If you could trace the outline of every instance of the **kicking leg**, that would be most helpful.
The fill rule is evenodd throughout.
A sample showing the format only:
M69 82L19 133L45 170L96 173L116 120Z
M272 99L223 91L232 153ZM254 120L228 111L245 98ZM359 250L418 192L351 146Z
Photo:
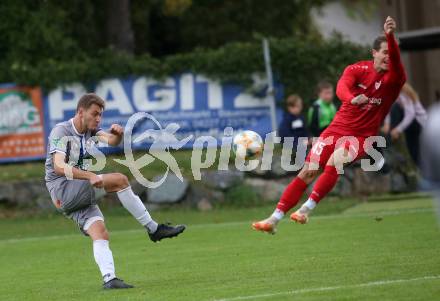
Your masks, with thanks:
M327 163L322 174L318 178L308 199L301 207L290 216L292 220L298 223L304 224L308 222L308 217L310 213L320 201L322 199L333 189L336 184L339 177L337 170L337 167L341 167L345 164L349 162L353 161L354 157L348 150L343 148L339 148L332 154Z
M278 223L290 209L296 206L307 187L316 177L320 172L319 170L311 169L309 167L309 163L306 163L305 165L298 175L286 188L282 195L278 204L275 210L272 215L268 218L264 220L257 222L253 223L252 227L256 230L267 232L273 234L276 232L276 226Z
M116 192L119 199L125 209L130 212L131 215L137 219L140 224L146 228L150 238L153 242L159 241L164 238L169 238L177 236L185 230L185 225L170 226L165 224L159 224L153 220L145 206L137 195L132 190L127 177L125 175L118 173L113 173L111 174L106 174L102 175L104 185L104 189L108 192Z

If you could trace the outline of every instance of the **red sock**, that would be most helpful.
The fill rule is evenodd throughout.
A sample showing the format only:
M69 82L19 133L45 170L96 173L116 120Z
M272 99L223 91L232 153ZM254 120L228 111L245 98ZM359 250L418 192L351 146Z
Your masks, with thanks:
M313 188L313 190L310 196L310 198L314 200L317 203L329 193L333 188L335 186L339 176L335 167L333 166L328 165L324 167L324 172L320 175Z
M306 188L307 188L307 184L300 178L296 177L286 188L283 193L277 206L277 208L285 213L287 212L297 204Z

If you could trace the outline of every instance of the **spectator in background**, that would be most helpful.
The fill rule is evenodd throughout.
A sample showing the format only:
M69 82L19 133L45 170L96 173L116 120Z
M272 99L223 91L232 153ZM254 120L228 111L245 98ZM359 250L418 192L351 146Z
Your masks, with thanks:
M313 104L311 108L309 109L308 114L309 129L314 137L319 137L322 132L326 129L333 119L336 113L336 108L333 103L334 91L332 84L325 81L323 81L318 84L317 89L318 98Z
M294 137L293 146L295 149L297 146L299 137L308 137L308 132L306 128L306 123L304 117L302 116L303 104L301 97L295 94L291 94L286 100L287 112L285 112L282 120L279 126L279 135L284 143L284 137Z
M425 187L433 191L437 198L437 205L439 221L440 223L440 141L439 137L440 129L440 105L438 104L430 109L425 129L422 133L421 146L420 151L424 153L421 159L421 168L424 179L422 183Z
M419 155L420 135L422 130L425 126L427 121L427 114L420 101L417 93L410 84L405 83L398 98L392 108L390 113L387 116L384 122L383 132L390 135L393 141L397 140L402 135L400 134L405 133L406 143L409 153L414 162L419 166Z

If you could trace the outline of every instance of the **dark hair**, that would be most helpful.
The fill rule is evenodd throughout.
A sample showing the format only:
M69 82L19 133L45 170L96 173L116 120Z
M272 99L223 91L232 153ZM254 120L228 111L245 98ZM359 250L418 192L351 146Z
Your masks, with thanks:
M319 82L316 88L317 94L319 94L322 90L327 89L333 88L333 86L330 82L326 81L322 81L320 82Z
M103 109L105 108L105 104L104 100L97 95L93 93L87 93L82 96L78 102L77 106L77 110L78 112L80 108L88 109L94 104L98 106Z
M373 43L373 47L372 48L377 51L379 51L381 47L381 45L383 42L387 42L386 36L382 35L380 36L379 36L375 39Z
M298 95L296 94L292 94L288 96L286 100L286 105L289 106L297 105L300 102L302 102L302 98Z

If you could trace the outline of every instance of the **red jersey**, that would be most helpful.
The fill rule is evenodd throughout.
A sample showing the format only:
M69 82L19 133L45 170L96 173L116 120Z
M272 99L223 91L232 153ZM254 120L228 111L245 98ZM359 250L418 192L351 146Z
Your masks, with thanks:
M342 105L331 123L326 130L327 133L335 133L344 136L360 136L365 137L376 135L393 102L397 99L401 89L406 80L406 75L400 58L400 54L398 46L393 34L386 35L388 45L389 61L389 70L384 72L377 72L374 68L373 61L362 61L347 67L338 82L336 92L337 96L341 100ZM359 94L363 94L370 99L367 103L360 105L355 105L351 104L351 100Z

